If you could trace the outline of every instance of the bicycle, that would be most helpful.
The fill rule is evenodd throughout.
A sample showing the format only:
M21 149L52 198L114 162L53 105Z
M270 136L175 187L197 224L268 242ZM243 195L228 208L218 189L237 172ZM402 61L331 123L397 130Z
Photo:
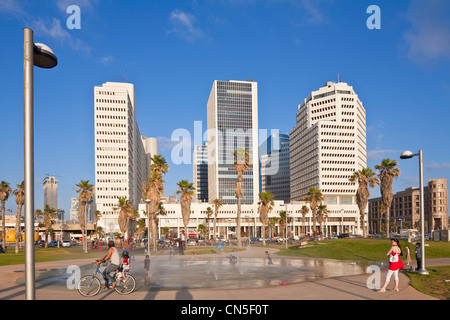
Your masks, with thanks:
M99 268L100 268L100 264L94 262L96 269L92 275L88 275L84 276L79 280L77 288L78 291L82 296L89 297L95 296L101 289L101 280L97 277L97 272L103 280L103 275ZM123 295L127 295L131 293L135 290L136 286L136 281L134 277L126 270L123 271L124 277L116 280L116 278L118 271L114 271L114 275L113 277L117 282L114 288L117 293Z

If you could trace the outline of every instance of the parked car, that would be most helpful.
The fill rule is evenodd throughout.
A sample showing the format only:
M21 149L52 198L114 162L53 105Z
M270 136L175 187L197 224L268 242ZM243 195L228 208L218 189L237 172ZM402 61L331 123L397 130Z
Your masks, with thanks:
M62 244L63 247L71 247L72 245L71 241L69 240L64 240Z
M56 240L54 240L48 243L48 247L58 247L58 241ZM60 244L61 246L61 243Z
M280 237L275 240L278 242L283 242L283 238L281 237ZM287 238L284 238L285 241L289 241L291 239Z
M196 245L196 241L194 239L190 239L187 241L187 245L190 246L195 246Z

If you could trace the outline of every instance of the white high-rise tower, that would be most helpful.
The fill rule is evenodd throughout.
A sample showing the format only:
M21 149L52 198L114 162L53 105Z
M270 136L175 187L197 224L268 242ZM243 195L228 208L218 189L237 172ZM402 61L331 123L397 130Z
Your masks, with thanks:
M366 112L361 101L351 86L346 83L327 82L324 86L313 92L302 102L298 108L296 126L290 133L291 200L302 200L308 193L311 187L319 188L324 196L324 202L331 211L328 218L339 219L343 222L349 219L358 219L359 212L356 203L356 191L358 186L348 181L353 173L367 166L366 131Z
M141 136L136 119L136 105L134 85L129 83L118 83L109 82L94 88L95 101L95 172L96 200L97 209L101 212L104 218L99 221L100 226L103 223L108 225L108 232L113 224L117 231L117 219L119 212L114 210L118 204L118 199L123 197L129 199L136 209L142 197L142 183L148 176L149 157L157 154L157 139Z

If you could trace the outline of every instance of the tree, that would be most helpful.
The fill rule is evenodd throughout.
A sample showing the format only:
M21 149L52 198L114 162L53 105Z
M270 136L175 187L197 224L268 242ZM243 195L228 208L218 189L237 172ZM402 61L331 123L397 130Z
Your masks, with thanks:
M1 204L2 222L2 231L3 247L6 248L6 209L5 205L7 201L12 190L8 182L2 181L0 183L0 200Z
M77 192L79 195L78 199L79 203L78 212L78 219L82 233L83 241L84 251L87 252L87 241L85 231L85 227L87 223L87 211L89 202L94 196L94 191L95 185L89 184L89 180L81 180L80 183L76 184L78 188Z
M262 228L263 246L267 245L266 244L265 239L265 227L268 221L268 214L272 211L274 203L273 199L273 195L269 192L263 192L259 194L260 201L258 202L258 206L259 204L258 210L260 214L260 220L262 223Z
M194 192L195 188L193 187L193 183L189 183L189 181L187 180L181 180L181 181L177 183L178 189L179 188L176 192L176 194L180 194L180 202L183 220L184 228L187 234L189 234L188 230L188 226L190 218L190 210L192 199L193 195L194 197Z
M216 242L216 221L218 214L219 210L223 205L222 201L221 200L216 198L213 202L214 208L214 224L213 237L213 241Z
M270 238L273 238L274 234L273 236L273 228L278 224L279 220L279 218L275 217L270 217L272 218L268 219L267 225L269 228L270 234ZM264 236L265 238L265 235Z
M309 202L312 213L313 219L313 239L316 240L317 230L316 226L317 218L317 207L323 200L324 199L322 194L320 190L313 187L311 187L307 196L305 196L303 200Z
M234 164L237 174L237 178L235 191L235 195L237 199L237 225L236 230L238 242L238 247L240 248L242 247L241 238L241 199L244 195L243 180L243 174L247 171L250 166L249 155L248 150L243 148L239 148L238 150L234 152L235 161Z
M45 246L47 249L48 245L48 235L50 231L51 229L52 231L52 225L56 222L53 220L57 218L57 214L56 210L52 208L48 205L46 205L43 212L43 220L45 228Z
M124 197L122 197L118 199L118 206L119 212L118 221L119 227L121 234L123 234L126 240L128 237L128 226L132 209L132 203Z
M168 172L169 168L164 157L160 155L156 155L151 158L152 164L150 170L150 176L148 180L142 183L142 194L144 199L150 200L148 205L149 227L150 233L148 236L148 241L150 241L150 234L152 235L153 247L155 251L157 250L156 239L157 226L156 215L161 201L161 197L164 193L164 185L163 174Z
M305 205L303 205L300 211L300 212L302 215L302 221L303 229L305 232L306 235L305 224L306 216L309 212L309 208Z
M18 254L19 252L19 244L21 237L22 232L21 231L21 218L22 208L24 204L25 200L24 181L22 181L22 183L18 185L17 184L17 189L16 189L12 192L15 197L15 201L17 205L16 217L15 236L16 243L15 246L15 253ZM30 235L33 237L34 239L34 235Z
M208 222L208 239L210 238L209 235L210 229L209 225L210 227L210 218L214 213L214 212L211 207L207 207L205 214L206 214Z
M390 213L390 208L392 203L393 197L393 178L400 176L400 169L395 167L398 165L398 162L389 158L383 159L380 165L376 165L375 169L379 171L378 176L380 179L380 186L382 201L386 208L386 237L389 237L389 233Z
M370 193L369 186L373 188L380 183L375 174L370 168L365 168L355 172L354 173L349 180L349 181L354 183L358 183L358 188L356 194L356 202L358 206L360 214L360 225L363 231L363 237L366 238L365 217L365 210L367 206L370 197Z
M328 215L328 211L329 212L326 205L322 204L320 204L317 208L318 217L317 217L319 224L319 230L320 240L323 240L323 232L322 223L324 222Z
M287 213L285 210L281 210L279 214L280 216L279 223L281 231L283 241L282 242L284 245L285 243L285 239L287 236L286 232L285 234L286 229L287 219Z

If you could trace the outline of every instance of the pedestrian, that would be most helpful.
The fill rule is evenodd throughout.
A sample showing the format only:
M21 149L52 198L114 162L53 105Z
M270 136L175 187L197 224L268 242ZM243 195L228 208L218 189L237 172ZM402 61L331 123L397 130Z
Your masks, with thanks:
M398 273L400 269L404 269L404 267L400 257L402 255L402 251L400 247L397 239L391 239L391 247L387 254L385 255L389 257L389 269L386 276L386 280L384 286L377 292L385 292L386 288L390 281L390 279L394 274L395 286L394 291L399 291L398 284L399 286L399 278Z
M145 256L144 265L144 272L145 284L149 283L150 279L150 265L151 261L150 260L149 255L147 255Z
M411 258L410 255L411 255L409 246L407 244L405 247L406 263L407 266L410 266L411 262Z
M180 245L179 251L180 249L180 255L184 255L184 249L186 238L185 231L183 230L181 234L180 238L179 247Z
M273 265L272 259L268 251L265 251L265 259L269 260L268 261L268 265Z
M415 254L417 265L417 270L420 270L422 265L422 250L420 242L418 242L416 243Z
M217 249L218 253L218 254L222 254L222 249L223 251L222 247L222 243L221 240L219 240Z

